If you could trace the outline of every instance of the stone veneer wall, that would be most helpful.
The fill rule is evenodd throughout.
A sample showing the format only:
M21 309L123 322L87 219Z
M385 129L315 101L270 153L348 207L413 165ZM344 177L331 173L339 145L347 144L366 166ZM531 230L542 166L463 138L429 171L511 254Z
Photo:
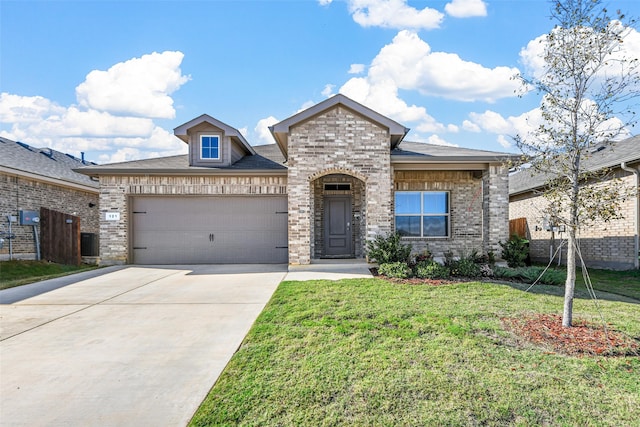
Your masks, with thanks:
M206 176L101 176L100 211L100 265L121 264L128 262L129 245L128 210L129 197L137 195L173 195L178 196L201 195L285 195L287 191L287 178L283 176ZM106 212L120 212L120 221L105 221Z
M597 268L609 268L622 270L636 268L638 256L635 244L635 225L636 205L638 201L638 194L633 195L622 203L620 213L624 218L607 222L601 222L583 227L579 231L580 247L587 266ZM530 253L532 261L545 263L549 262L552 232L543 230L544 208L549 204L543 196L531 192L511 197L509 212L509 219L527 218L528 234L530 242ZM631 189L635 188L635 176L618 169L617 176L622 179L621 185ZM554 233L556 246L563 239L567 238L567 233ZM562 252L562 260L566 261L566 245Z
M341 105L338 105L290 129L288 148L289 252L289 264L310 264L312 256L312 242L315 238L314 205L313 186L316 179L329 174L341 174L356 177L365 183L366 203L362 220L364 224L366 239L372 239L376 234L389 232L392 228L392 179L390 161L390 137L387 130L368 120Z
M327 175L313 181L313 188L314 236L311 252L314 258L321 258L324 254L324 196L329 195L346 195L351 196L352 208L352 245L353 251L352 255L356 258L364 258L365 254L364 243L366 239L364 225L361 219L366 216L366 198L365 194L364 183L358 179L350 176L342 175ZM351 185L351 191L324 190L324 183L347 183Z
M33 210L39 212L42 206L53 210L80 217L81 225L81 232L94 233L99 233L99 213L97 188L95 193L53 185L49 183L4 174L0 174L0 231L8 232L8 226L7 215L18 216L19 210ZM12 224L12 232L16 237L12 243L12 247L14 258L35 259L35 243L32 226L20 226L18 221ZM4 248L0 250L0 259L9 259L9 242L5 237ZM89 203L93 203L95 207L89 207Z
M451 251L457 256L463 252L467 253L472 250L476 250L480 252L484 251L483 236L483 214L482 179L474 178L472 171L395 171L395 191L448 191L450 195L450 237L444 238L430 238L406 237L402 240L412 245L414 254L428 249L435 257L442 257L444 252Z

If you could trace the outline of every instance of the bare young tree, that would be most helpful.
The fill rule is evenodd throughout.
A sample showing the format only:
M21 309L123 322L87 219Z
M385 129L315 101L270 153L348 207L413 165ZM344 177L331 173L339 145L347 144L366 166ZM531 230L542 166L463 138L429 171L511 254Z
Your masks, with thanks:
M638 121L635 109L640 92L640 55L625 53L625 39L633 29L637 21L628 19L618 10L612 16L599 0L553 0L551 11L555 26L543 39L544 65L541 71L530 77L518 76L527 90L534 88L542 95L540 107L541 123L531 134L516 136L515 142L530 163L532 173L545 173L546 183L543 192L558 222L565 225L568 235L567 274L562 325L569 328L572 324L573 304L576 276L576 255L579 250L577 237L580 228L585 227L597 220L608 221L618 216L622 194L620 186L612 185L585 186L584 184L598 179L602 171L589 171L584 164L596 147L607 145L613 141L630 135L629 129Z

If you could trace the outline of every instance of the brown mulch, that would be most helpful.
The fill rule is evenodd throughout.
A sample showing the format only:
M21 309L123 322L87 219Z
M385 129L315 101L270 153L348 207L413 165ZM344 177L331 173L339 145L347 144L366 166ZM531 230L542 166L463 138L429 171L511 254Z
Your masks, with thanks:
M551 350L557 353L574 356L592 355L597 356L640 356L640 348L638 341L619 332L604 328L603 326L582 321L574 321L572 327L566 328L562 326L562 319L560 315L550 314L535 314L524 317L518 318L505 318L501 319L506 328L527 341Z

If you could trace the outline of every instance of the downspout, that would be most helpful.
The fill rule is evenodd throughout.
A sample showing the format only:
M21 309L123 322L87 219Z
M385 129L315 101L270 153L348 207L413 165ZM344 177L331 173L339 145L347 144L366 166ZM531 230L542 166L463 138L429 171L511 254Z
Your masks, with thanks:
M636 201L634 209L635 217L635 247L634 268L637 269L639 268L639 261L640 243L639 239L640 229L640 202L639 198L640 176L640 170L633 168L627 166L626 162L621 162L621 169L628 172L632 173L636 176L635 191L635 197Z

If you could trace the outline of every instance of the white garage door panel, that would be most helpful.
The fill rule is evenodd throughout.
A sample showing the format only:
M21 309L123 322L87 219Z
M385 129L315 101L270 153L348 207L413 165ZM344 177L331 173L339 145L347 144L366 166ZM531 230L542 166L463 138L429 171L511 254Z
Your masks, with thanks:
M275 196L175 197L151 197L141 196L133 198L132 215L132 244L133 262L137 264L189 264L212 263L284 263L288 262L287 247L287 197Z

